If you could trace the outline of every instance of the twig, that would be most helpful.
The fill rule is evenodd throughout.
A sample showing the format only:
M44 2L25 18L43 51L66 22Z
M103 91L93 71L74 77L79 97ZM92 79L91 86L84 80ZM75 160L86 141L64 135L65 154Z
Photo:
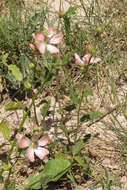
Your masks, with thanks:
M120 107L124 105L125 105L126 102L125 101L122 105L118 105L116 106L112 109L99 118L92 122L87 125L87 127L89 127L94 124L100 121L108 115L115 111L116 110Z

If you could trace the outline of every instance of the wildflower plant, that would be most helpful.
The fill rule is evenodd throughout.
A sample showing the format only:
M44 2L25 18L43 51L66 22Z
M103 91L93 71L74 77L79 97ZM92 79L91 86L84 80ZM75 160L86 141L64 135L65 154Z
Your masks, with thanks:
M93 95L91 80L94 80L97 84L97 76L93 75L100 69L103 62L103 58L100 52L95 52L98 43L102 43L100 39L103 31L100 31L98 39L96 42L96 34L93 30L94 27L91 22L86 28L78 23L71 23L72 19L78 6L74 6L69 8L66 12L59 12L57 16L54 20L47 21L48 16L43 14L43 19L39 19L33 28L30 28L29 37L25 42L24 52L18 51L19 58L18 61L19 65L10 61L9 53L2 53L2 62L6 69L9 77L14 79L16 86L16 90L19 89L25 91L26 95L30 95L32 99L30 105L26 105L24 102L18 101L13 101L5 106L6 111L20 109L23 111L23 117L19 126L14 135L14 139L7 157L9 175L16 164L22 153L26 156L22 160L23 163L26 158L30 166L34 167L38 164L44 165L42 171L35 174L34 172L25 180L23 184L19 186L15 186L16 190L43 189L47 189L49 184L57 181L61 178L66 176L66 180L71 180L72 184L76 187L81 183L87 180L91 174L90 161L92 156L89 150L85 153L84 148L85 142L92 136L84 134L80 131L81 127L88 127L87 122L92 123L92 124L99 120L98 118L103 118L102 113L100 112L89 104L89 100ZM25 120L33 114L32 109L34 110L34 119L32 118L36 124L31 130L30 134L24 130L24 126ZM11 162L11 156L15 150L18 158L13 165ZM6 130L8 128L7 123L2 121L1 128L2 130L4 125ZM36 109L38 107L40 108L41 120L38 116ZM10 182L8 177L5 186L7 190ZM51 135L49 128L53 129L53 133ZM63 137L58 137L61 131ZM89 43L93 41L93 48ZM55 102L52 107L52 98ZM46 93L45 97L42 92ZM46 98L47 97L50 93L50 97ZM46 24L48 27L44 28ZM9 130L6 131L10 134Z
M27 107L20 103L11 104L11 108L22 108L25 112L17 134L10 151L8 157L8 162L10 158L14 148L16 144L20 150L25 149L25 157L31 162L36 162L35 156L42 160L48 156L48 161L43 170L38 176L34 175L29 177L26 188L30 188L33 183L38 184L39 175L42 181L47 178L47 181L40 185L40 179L37 189L47 187L48 183L52 181L56 181L67 172L71 171L73 175L76 171L76 167L80 167L84 176L88 176L89 171L90 172L88 160L82 156L82 152L84 141L78 139L78 134L80 130L82 123L80 114L82 105L84 98L92 94L83 83L82 88L76 89L74 84L70 81L74 79L70 78L69 85L65 83L68 82L68 70L67 65L64 64L64 56L56 45L62 43L66 46L62 32L56 33L54 27L51 23L46 31L46 28L42 31L38 30L38 31L32 34L32 40L27 44L33 54L35 54L35 58L31 74L34 73L34 77L38 77L37 73L42 74L41 79L41 85L36 94L33 96L31 104ZM48 115L50 109L50 105L49 101L45 101L45 105L40 110L43 117L42 126L38 128L38 135L33 133L31 139L21 133L25 120L29 116L32 106L34 106L34 110L36 122L37 126L41 125L37 118L35 101L46 86L50 89L55 82L56 86L54 90L56 102L58 102L58 112L60 115L60 121L56 128L61 130L67 142L67 146L59 144L59 139L54 135L54 142L50 143L50 135L45 135L40 136L39 133L43 131L44 132L43 128L45 123L45 119ZM101 58L94 57L89 53L85 54L82 59L79 56L75 51L72 56L74 64L85 68L89 66L89 64L96 64L101 62ZM71 115L72 110L75 110L77 117L77 123L74 129L70 131L67 124L67 115ZM66 85L69 91L69 105L61 102L64 92L60 93L62 86L64 89ZM29 86L29 80L26 80L25 83L26 89L28 85L32 95L35 94L32 92L33 88L31 83ZM42 63L40 64L36 64L36 60ZM9 110L9 105L7 105L5 109ZM84 78L87 73L83 71ZM53 169L53 165L57 165L55 169ZM39 66L42 71L38 70ZM59 145L61 150L59 152ZM46 54L48 50L49 54ZM68 175L70 179L71 175ZM63 80L61 83L61 79ZM47 66L50 65L50 67Z

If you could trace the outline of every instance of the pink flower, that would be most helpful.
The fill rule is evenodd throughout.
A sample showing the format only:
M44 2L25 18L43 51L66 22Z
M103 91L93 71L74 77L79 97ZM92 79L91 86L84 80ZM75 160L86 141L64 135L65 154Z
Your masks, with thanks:
M33 49L34 51L35 47L34 44L30 43L29 44L30 49Z
M33 136L32 139L32 141L27 137L21 134L17 134L16 137L18 144L19 148L24 149L22 148L27 148L26 151L26 158L27 158L32 162L34 162L35 161L34 154L40 159L43 160L45 156L47 156L49 153L50 152L46 149L42 147L50 143L50 141L49 136L44 136L39 139L38 138L37 136Z
M53 45L51 44L58 44L62 41L63 37L63 34L61 33L55 34L55 32L54 28L52 24L50 24L46 33L46 35L43 33L39 31L40 32L35 33L32 35L36 42L36 46L40 53L43 54L44 54L46 49L50 52L50 53L55 54L59 53L59 49Z
M88 63L95 64L93 63L97 63L101 61L101 58L92 57L92 55L88 53L85 55L84 55L82 59L81 59L77 53L74 54L75 59L75 63L80 66L88 65Z

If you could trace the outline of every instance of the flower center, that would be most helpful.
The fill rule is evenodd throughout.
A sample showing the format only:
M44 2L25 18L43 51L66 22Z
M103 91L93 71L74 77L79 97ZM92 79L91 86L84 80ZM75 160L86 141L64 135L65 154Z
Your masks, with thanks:
M34 149L37 149L38 147L38 143L36 143L38 142L34 143Z
M33 149L37 149L38 147L38 142L33 142L32 141L31 146Z

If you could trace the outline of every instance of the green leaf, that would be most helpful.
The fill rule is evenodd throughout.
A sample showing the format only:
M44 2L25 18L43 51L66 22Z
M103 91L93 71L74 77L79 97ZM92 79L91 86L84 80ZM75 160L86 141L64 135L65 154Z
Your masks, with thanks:
M90 119L93 120L98 117L102 116L102 113L100 112L91 112L90 114L89 112Z
M87 121L91 119L90 118L89 114L85 114L81 116L80 121L81 122Z
M29 65L30 61L26 55L21 55L20 58L21 71L22 71L23 78L27 77L30 72L30 70Z
M65 159L56 159L49 160L46 164L43 170L43 171L38 174L33 174L31 175L25 180L24 185L17 187L17 190L28 190L47 189L48 185L48 183L52 181L54 182L56 181L66 173L69 169L71 164L70 164L69 160Z
M123 154L127 154L127 147L125 147L122 151Z
M32 174L25 180L24 184L17 187L16 190L36 190L41 188L41 184L40 181L41 177L40 174Z
M81 167L84 167L82 168L86 171L88 171L89 167L88 163L86 163L84 159L80 156L75 156L74 158L78 163Z
M12 72L12 74L15 78L17 81L22 81L23 79L23 78L22 74L17 66L13 64L9 64L11 65L8 65L8 70Z
M70 98L75 105L78 104L78 95L72 85L70 88L70 94L71 94Z
M12 183L7 186L7 190L14 190L15 188L15 182Z
M85 88L84 91L84 96L93 96L93 94L92 90L91 90L87 88Z
M24 84L24 87L27 89L31 89L32 88L32 84L28 81L27 80Z
M70 7L69 8L65 14L66 15L70 16L71 15L75 14L75 13L78 7L79 9L79 6L77 5L76 6Z
M44 104L48 102L47 100L42 100L35 106L40 107L40 105Z
M55 182L56 181L65 174L68 170L71 164L70 164L69 160L65 159L56 159L58 158L50 160L49 160L45 166L45 167L42 174L44 175L42 176L51 176L51 179L50 180Z
M10 54L6 53L2 55L2 63L5 64L6 64L7 60L7 59L9 55Z
M61 159L67 159L67 155L61 152L60 152L54 156L56 157L54 158Z
M8 126L8 122L4 120L0 123L0 134L1 132L5 140L9 140L10 134L10 130Z
M13 76L11 72L8 72L6 76L7 79L15 86L19 88L20 86L20 81L17 81L14 76Z
M64 110L68 111L69 112L70 112L76 108L74 104L70 104L72 105L66 105L68 106L64 107Z
M5 110L7 111L12 110L21 109L26 110L26 107L22 102L18 101L16 102L11 102L5 105Z
M27 188L26 186L25 189L40 189L41 187L41 182L40 184L41 176L40 174L33 174L31 175L26 179L24 184L28 184Z
M48 115L50 107L51 101L49 99L49 102L48 100L40 110L42 116L45 117Z
M72 150L72 152L73 156L74 156L79 153L83 146L84 142L81 140L79 141L75 143L77 144L73 145Z

